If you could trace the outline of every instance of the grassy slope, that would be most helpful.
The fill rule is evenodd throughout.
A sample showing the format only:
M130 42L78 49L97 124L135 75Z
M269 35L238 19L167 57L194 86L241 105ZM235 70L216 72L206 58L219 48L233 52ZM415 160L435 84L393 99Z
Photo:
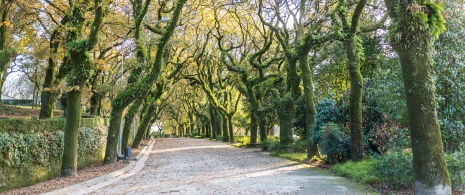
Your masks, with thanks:
M33 117L39 117L39 114L40 110L38 109L33 109L30 107L22 107L6 105L0 105L0 118L23 118L28 117L26 118ZM63 111L59 110L54 110L54 117L60 117L63 115Z

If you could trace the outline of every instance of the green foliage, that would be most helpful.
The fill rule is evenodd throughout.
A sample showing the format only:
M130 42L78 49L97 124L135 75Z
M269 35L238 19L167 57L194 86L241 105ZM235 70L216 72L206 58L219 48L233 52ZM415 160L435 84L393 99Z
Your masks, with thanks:
M278 140L267 140L267 141L259 143L260 146L262 150L273 151L281 150L280 149L280 141Z
M399 152L397 153L393 153L382 156L378 159L378 163L374 167L374 173L380 178L382 183L388 185L392 188L396 189L402 186L410 186L412 182L413 177L412 176L412 152Z
M238 135L240 136L234 136L234 142L243 143L241 144L246 144L250 143L250 137L248 136L242 135Z
M65 118L52 118L50 119L43 119L39 120L35 119L0 119L0 133L5 133L14 132L23 133L46 132L52 132L59 131L63 129L65 124ZM81 121L81 127L85 127L92 128L98 126L108 126L109 119L99 118L82 118Z
M465 150L460 151L462 152L457 152L450 154L446 154L445 157L451 180L452 186L453 188L462 192L465 192Z
M447 153L452 153L458 151L460 151L461 147L461 146L464 142L465 138L465 127L462 121L450 121L447 119L441 119L443 120L439 120L439 122L441 126L441 134L443 142L444 147L444 151Z
M413 180L412 173L412 163L413 157L411 152L397 152L381 156L377 159L378 163L374 167L374 173L381 179L380 181L392 188L396 189L402 186L410 186ZM452 185L452 188L460 191L465 192L465 152L461 151L450 154L445 155L446 164L449 171Z
M61 162L64 143L64 132L60 130L48 132L45 131L24 133L18 132L0 133L0 166L3 172L0 176L0 180L7 185L0 186L0 192L6 190L18 187L30 185L44 180L48 178L59 176L60 170L60 166ZM106 140L106 133L104 129L100 128L91 129L89 128L80 128L79 132L78 167L80 168L99 161L103 159L103 151ZM40 175L35 175L30 171L38 171L43 170Z
M374 165L378 163L379 162L375 159L366 159L366 160L358 162L354 162L350 161L340 164L336 164L336 165L332 167L332 171L339 175L352 179L363 184L372 184L377 182L381 179L378 177L373 173Z
M339 128L335 123L329 123L319 128L322 128L322 130L314 133L319 135L315 135L322 138L318 143L321 149L322 154L326 155L326 159L329 163L333 164L346 161L350 158L350 139L348 135Z
M288 159L291 160L301 162L299 161L303 161L307 159L307 154L305 153L298 153L300 152L294 153L285 153L277 151L275 151L270 154L273 156L275 156Z

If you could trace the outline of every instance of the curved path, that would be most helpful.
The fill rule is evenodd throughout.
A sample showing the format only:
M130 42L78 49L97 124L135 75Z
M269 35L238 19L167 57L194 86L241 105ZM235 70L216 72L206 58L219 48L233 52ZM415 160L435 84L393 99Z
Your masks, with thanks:
M224 143L198 139L186 139L156 139L154 145L147 150L150 154L146 160L143 168L133 175L130 170L121 177L99 187L92 186L91 189L82 189L78 194L84 193L99 194L368 194L372 193L359 184L351 182L344 178L334 176L324 170L280 158L267 156L255 150L234 148ZM145 160L142 156L141 161Z

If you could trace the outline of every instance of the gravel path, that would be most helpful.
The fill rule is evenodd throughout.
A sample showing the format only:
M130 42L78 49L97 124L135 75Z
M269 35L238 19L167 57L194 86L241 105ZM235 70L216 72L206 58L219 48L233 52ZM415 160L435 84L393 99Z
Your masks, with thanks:
M234 148L224 143L198 139L157 139L149 157L145 163L145 167L135 175L123 179L91 193L96 194L369 194L372 193L362 186L340 177L334 176L323 170L280 158L267 156L255 150Z

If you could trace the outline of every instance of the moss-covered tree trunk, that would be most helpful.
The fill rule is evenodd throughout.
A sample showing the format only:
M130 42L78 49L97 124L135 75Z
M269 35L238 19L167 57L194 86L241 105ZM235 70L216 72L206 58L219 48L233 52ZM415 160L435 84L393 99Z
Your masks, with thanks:
M233 123L233 115L228 115L228 125L229 137L229 141L231 144L234 143L234 138Z
M280 129L280 145L284 148L290 148L290 147L293 142L292 127L293 129L293 121L295 114L295 109L293 100L287 99L286 98L282 104L278 106L278 118ZM290 152L292 151L288 151L286 152Z
M359 20L364 8L367 3L367 0L359 0L349 23L347 10L348 4L343 0L339 0L338 9L342 21L345 41L344 43L348 60L348 69L350 81L349 110L349 123L351 142L351 159L354 161L358 161L362 160L364 155L363 140L362 108L363 80L360 69L361 62L360 59L361 58L360 54L361 46L355 42L358 38L356 34L357 32Z
M209 138L213 139L217 139L217 134L218 128L217 119L214 112L215 112L213 106L214 105L210 105L210 117L211 121L210 119L211 125L210 124L211 128L211 137Z
M67 93L67 101L68 99L67 110L68 112L66 118L64 140L65 145L64 147L62 161L61 172L61 176L77 176L77 168L78 146L78 136L81 118L81 103L82 91L78 90L74 90Z
M126 114L125 117L122 133L122 144L121 153L124 153L124 148L128 147L129 145L129 141L130 133L134 118L139 110L139 109L143 102L143 99L136 99L132 104Z
M67 110L66 123L64 131L65 143L63 151L63 156L61 168L61 176L75 176L77 173L78 137L78 133L81 117L81 99L83 91L83 87L90 77L92 73L92 63L88 52L93 49L97 43L98 39L97 39L106 9L108 5L102 0L94 0L94 19L91 26L90 34L84 40L80 37L84 27L84 16L88 6L86 3L80 4L77 1L71 9L73 13L70 20L70 29L75 29L68 32L67 43L67 49L70 54L73 67L73 69L68 78L67 82L70 89L67 93Z
M52 33L50 38L49 45L50 53L46 70L45 71L45 76L43 84L43 90L41 94L41 106L39 116L40 119L51 118L53 117L53 111L56 99L59 93L56 89L52 89L52 87L55 87L57 82L55 77L56 73L56 62L54 58L56 58L61 42L59 34L63 30L61 26L58 26ZM65 25L69 20L69 15L65 15L60 22L61 25ZM63 60L62 66L66 66L67 60Z
M6 79L7 74L4 72L7 70L8 66L12 59L13 54L13 50L9 49L6 49L7 45L6 43L8 39L7 38L7 34L8 34L7 30L9 21L9 14L11 6L13 2L14 1L7 1L3 0L0 5L2 9L1 15L0 34L0 86L0 94L3 94L3 83ZM0 104L1 106L1 102L0 100Z
M260 133L260 142L264 142L267 141L267 127L266 129L267 125L267 121L265 112L259 110L258 113L258 122Z
M314 156L318 154L318 149L317 145L313 143L312 134L313 134L312 129L315 119L316 110L314 105L313 78L313 73L308 63L308 51L307 51L300 55L299 56L299 65L302 72L302 77L304 93L305 107L306 121L307 143L308 141L307 152L307 158L310 159Z
M248 85L246 91L247 89L247 98L249 99L250 107L250 144L255 144L257 143L258 127L258 118L257 114L258 112L259 106L254 93L253 88L252 86Z
M224 142L228 142L229 140L229 129L228 120L227 116L223 115L222 118L222 126L223 136L222 141Z
M393 23L389 33L391 36L391 44L399 56L402 69L402 73L406 96L409 121L409 126L413 156L413 165L414 187L415 194L451 194L451 184L448 171L445 163L442 140L436 112L436 102L434 76L432 55L434 51L433 43L440 33L445 30L445 22L442 15L440 6L433 1L422 1L418 0L406 1L385 0L386 6Z
M147 109L145 113L144 113L139 125L137 132L132 145L132 148L139 148L141 142L145 133L148 128L150 122L153 116L156 112L156 110L155 105L152 105L148 108Z

